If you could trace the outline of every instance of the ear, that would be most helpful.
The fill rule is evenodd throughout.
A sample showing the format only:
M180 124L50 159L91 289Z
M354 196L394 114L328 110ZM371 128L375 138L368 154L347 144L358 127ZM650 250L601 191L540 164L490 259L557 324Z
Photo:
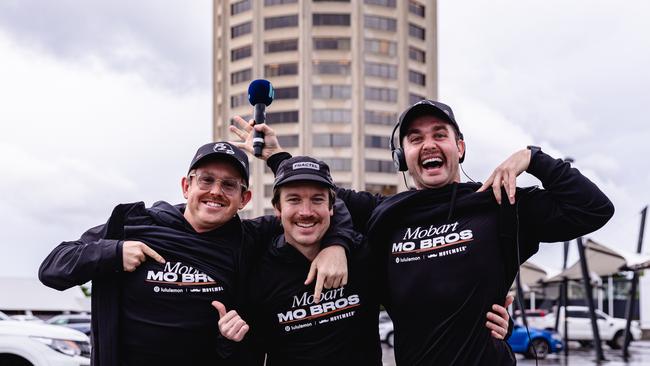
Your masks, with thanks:
M465 143L463 139L457 141L457 145L459 154L459 159L460 159L464 156L465 152Z
M252 197L252 192L249 190L242 192L242 198L241 203L239 208L240 210L244 208L251 199Z
M190 182L186 176L184 176L181 181L181 185L184 198L186 199L188 198L188 194Z

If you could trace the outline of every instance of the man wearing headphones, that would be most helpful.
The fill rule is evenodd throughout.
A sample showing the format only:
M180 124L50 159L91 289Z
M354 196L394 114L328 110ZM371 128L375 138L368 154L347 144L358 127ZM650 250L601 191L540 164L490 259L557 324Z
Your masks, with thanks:
M465 142L451 108L437 101L424 100L411 106L401 115L392 135L399 131L399 147L391 146L395 163L400 171L408 171L414 181L415 189L385 197L342 189L337 190L337 196L345 201L357 229L367 234L376 256L377 272L383 280L381 298L395 324L395 354L397 363L404 365L510 365L516 362L506 342L492 338L484 326L484 316L491 306L505 297L521 263L537 252L540 242L553 242L569 240L601 228L613 215L614 207L607 197L590 181L567 163L552 158L533 146L516 152L500 165L483 185L475 183L460 183L459 165L465 157ZM254 126L270 134L267 164L275 171L279 163L288 157L288 153L276 153L278 146L271 131L266 126ZM516 176L525 171L538 178L545 187L520 189L515 186ZM508 198L502 200L502 186ZM238 135L246 139L245 132L238 131ZM491 186L493 192L485 192Z

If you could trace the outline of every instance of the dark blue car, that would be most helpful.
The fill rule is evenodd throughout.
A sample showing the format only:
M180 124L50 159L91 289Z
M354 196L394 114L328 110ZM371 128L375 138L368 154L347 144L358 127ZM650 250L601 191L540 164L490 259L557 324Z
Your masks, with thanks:
M516 324L508 341L511 347L514 352L523 354L527 358L535 358L535 351L538 359L544 359L550 353L555 353L561 351L563 348L563 343L559 334L552 330L547 330L529 327L530 337L530 341L526 329L526 328L520 325ZM533 352L533 346L535 350Z

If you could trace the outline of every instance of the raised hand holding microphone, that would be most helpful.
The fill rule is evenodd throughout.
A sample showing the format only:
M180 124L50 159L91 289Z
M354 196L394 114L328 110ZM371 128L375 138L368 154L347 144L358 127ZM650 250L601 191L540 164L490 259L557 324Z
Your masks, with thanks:
M255 124L265 124L265 108L272 103L274 96L274 90L270 82L264 79L258 79L251 82L248 89L248 97L250 104L254 106L254 118ZM254 155L257 157L261 157L264 146L264 133L256 129L254 130L253 143Z

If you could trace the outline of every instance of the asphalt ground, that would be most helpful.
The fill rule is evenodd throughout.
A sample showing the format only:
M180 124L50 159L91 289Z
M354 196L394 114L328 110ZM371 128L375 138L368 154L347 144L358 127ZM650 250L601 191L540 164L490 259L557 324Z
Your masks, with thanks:
M563 354L551 354L544 360L538 360L537 365L560 365L583 366L587 365L626 366L650 366L650 340L632 342L630 349L630 357L626 363L622 356L622 350L613 350L606 345L603 345L603 350L606 361L600 363L596 362L596 352L595 348L580 347L577 342L570 342L569 349L569 356L566 360ZM383 364L386 366L395 366L393 350L385 344L382 344L383 358ZM536 365L535 360L526 359L521 355L517 355L518 365Z

